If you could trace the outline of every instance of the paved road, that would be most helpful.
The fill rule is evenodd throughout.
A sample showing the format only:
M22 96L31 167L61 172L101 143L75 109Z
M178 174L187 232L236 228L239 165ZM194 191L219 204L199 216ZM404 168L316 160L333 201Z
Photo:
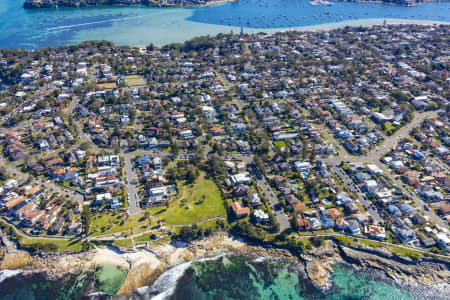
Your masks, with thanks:
M261 179L257 179L258 184L262 190L265 198L269 203L272 208L272 210L278 221L280 225L280 230L283 231L291 226L288 218L286 214L284 213L279 205L279 201L277 197L276 198L274 194L266 180L265 177L261 177Z
M334 163L330 163L331 168L333 172L339 176L339 177L350 190L354 193L358 195L358 200L366 209L376 224L380 224L384 222L383 218L379 215L376 209L372 209L371 207L371 203L361 191L360 189L352 180L341 168L337 167L337 165L335 161Z
M125 174L128 199L128 214L133 215L140 214L141 212L139 205L138 189L136 185L137 181L136 175L134 171L130 156L125 156L124 160L125 162L124 168Z
M76 96L74 97L73 97L72 101L68 107L67 106L66 113L69 115L71 115L78 104L80 99L78 99L80 98Z
M438 111L432 111L428 112L414 113L414 119L408 124L400 129L391 136L387 137L382 144L377 147L370 152L366 156L370 161L378 160L387 152L393 148L399 141L410 136L412 129L420 125L425 119L437 116Z
M273 212L276 217L278 222L279 222L281 231L282 231L290 227L290 223L288 218L286 214L281 209L277 210L273 209L279 206L279 201L271 189L264 176L263 175L260 179L256 178L258 184L263 192L265 199L270 203ZM244 161L248 164L253 162L254 155L250 154L245 155L243 154L229 154L232 158Z
M355 156L351 155L346 152L340 157L333 157L323 160L329 165L338 164L343 161L348 161L354 163L372 163L377 165L386 175L389 178L395 183L396 187L402 190L403 194L410 196L419 208L423 210L426 215L442 228L446 228L447 226L444 221L440 218L431 210L425 210L424 207L425 203L417 194L412 192L403 186L403 183L383 164L380 161L383 155L389 151L401 140L410 136L412 129L420 125L425 119L437 116L438 111L427 112L415 113L414 119L410 123L399 130L393 135L389 137L379 146L364 156ZM328 136L335 142L338 143L332 136Z

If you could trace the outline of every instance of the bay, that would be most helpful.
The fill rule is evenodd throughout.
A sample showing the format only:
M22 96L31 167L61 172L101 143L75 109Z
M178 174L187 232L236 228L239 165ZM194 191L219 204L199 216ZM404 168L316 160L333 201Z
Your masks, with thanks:
M210 34L238 32L242 26L245 32L270 32L307 26L314 28L331 28L337 23L344 25L382 24L385 19L391 22L414 22L426 20L437 22L450 22L450 2L436 2L414 7L405 7L368 3L332 2L333 6L311 6L308 0L244 0L205 7L185 8L153 8L140 6L124 7L99 7L26 10L22 8L23 0L1 0L0 5L0 48L24 48L31 49L49 46L59 46L78 43L87 40L109 40L120 45L146 45L151 43L162 45L174 42L181 42L196 36Z

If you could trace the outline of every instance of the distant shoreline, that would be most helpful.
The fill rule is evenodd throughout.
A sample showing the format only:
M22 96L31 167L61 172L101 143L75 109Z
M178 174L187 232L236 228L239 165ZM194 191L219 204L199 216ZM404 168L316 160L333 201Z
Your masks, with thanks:
M188 0L181 0L177 3L170 4L161 0L137 0L129 1L129 3L119 0L111 0L107 3L97 3L99 4L62 2L61 4L59 0L53 0L53 2L42 3L41 1L26 0L22 6L26 9L55 8L60 8L69 7L73 8L115 6L143 6L165 8L197 7L204 7L223 3L240 1L238 0L214 0L207 2L199 3L195 3ZM450 0L419 0L417 3L416 0L343 0L335 0L341 2L368 3L383 4L388 5L408 7L417 6L433 2L446 2Z
M370 3L381 4L397 6L410 7L417 6L433 2L447 2L450 0L422 0L418 2L409 1L405 0L397 0L400 2L395 2L395 0L385 0L387 1L381 0L336 0L335 1L341 2L345 2L366 3Z
M450 22L439 21L429 20L417 20L401 19L369 18L370 19L349 20L340 22L326 23L315 25L302 26L293 28L289 28L285 31L295 30L302 31L310 31L331 30L341 28L348 26L353 27L357 27L361 26L366 27L370 26L383 25L386 21L386 25L399 25L403 24L418 25L450 25Z
M114 6L121 7L138 6L142 6L160 8L168 8L199 7L203 7L230 2L235 2L239 0L213 0L195 3L188 0L180 0L179 3L169 4L165 2L159 2L160 0L153 1L141 0L137 0L132 3L125 3L119 0L110 0L109 3L100 3L96 4L82 3L68 3L64 2L60 3L59 0L55 0L51 3L46 3L36 2L32 0L28 0L23 3L23 8L32 10L36 9L51 8L77 8L100 7Z
M365 27L383 25L385 21L387 25L399 25L403 24L416 25L426 25L430 26L435 25L450 25L450 22L427 20L392 19L376 18L352 20L338 22L326 23L315 25L311 25L288 28L270 28L266 29L260 28L253 28L243 27L244 33L250 34L261 33L273 34L278 32L299 31L309 32L314 31L324 31L342 28L347 26L354 27L358 27L362 26ZM127 45L133 47L144 48L150 44L161 47L167 44L162 44L150 43L146 45L138 44L140 45ZM240 30L240 27L232 26L222 26L225 27L223 33L228 32L231 30ZM203 35L209 34L208 32Z

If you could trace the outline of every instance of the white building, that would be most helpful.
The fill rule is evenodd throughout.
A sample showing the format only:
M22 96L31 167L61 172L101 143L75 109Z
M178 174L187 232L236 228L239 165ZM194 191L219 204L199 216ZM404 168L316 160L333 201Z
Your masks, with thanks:
M269 218L268 214L263 211L264 210L258 209L253 212L255 213L253 213L258 223L266 222L270 219Z
M368 171L373 174L379 176L383 174L382 170L376 165L374 164L368 164L367 167Z
M445 251L450 252L450 240L448 236L446 234L442 233L437 233L435 237L436 241L439 245L439 246L445 250Z
M385 234L385 228L380 226L370 225L366 230L366 234L370 237L376 239L385 239L386 235Z
M294 164L294 166L298 173L299 172L307 172L311 168L311 164L308 162L304 162L296 161Z
M248 183L251 181L250 174L247 172L243 172L245 173L240 173L232 175L231 174L230 180L232 184L243 184Z

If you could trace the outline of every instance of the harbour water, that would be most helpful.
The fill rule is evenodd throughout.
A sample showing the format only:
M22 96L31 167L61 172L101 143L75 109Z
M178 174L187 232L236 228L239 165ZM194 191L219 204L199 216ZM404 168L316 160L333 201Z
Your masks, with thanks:
M449 286L437 287L409 286L397 283L374 270L357 271L345 265L335 265L330 287L325 290L318 289L307 279L302 266L286 261L275 259L257 259L240 256L222 256L214 259L205 259L178 265L162 274L152 286L140 288L134 292L132 299L175 299L180 300L194 299L198 300L221 299L227 300L242 299L316 300L323 299L337 300L344 299L396 300L423 299L431 300L436 299L444 299ZM100 295L114 294L120 287L124 274L122 270L109 266L96 272L83 274L70 274L51 280L43 273L33 273L17 274L0 282L0 300L21 299L91 299L108 298ZM98 281L99 272L105 279L110 277L114 279L108 284L102 280Z
M133 45L146 45L152 43L158 45L184 41L196 36L210 34L238 32L242 26L246 32L270 32L307 26L332 27L335 23L356 25L361 24L383 23L384 19L408 21L427 20L435 22L450 22L450 2L436 2L414 7L405 7L368 3L332 2L331 6L322 5L314 6L309 4L309 0L244 0L205 7L185 8L153 8L140 6L126 7L99 7L26 10L22 8L22 0L1 0L0 5L0 48L26 48L30 49L48 46L59 46L76 43L86 40L95 40L108 39L118 44Z

